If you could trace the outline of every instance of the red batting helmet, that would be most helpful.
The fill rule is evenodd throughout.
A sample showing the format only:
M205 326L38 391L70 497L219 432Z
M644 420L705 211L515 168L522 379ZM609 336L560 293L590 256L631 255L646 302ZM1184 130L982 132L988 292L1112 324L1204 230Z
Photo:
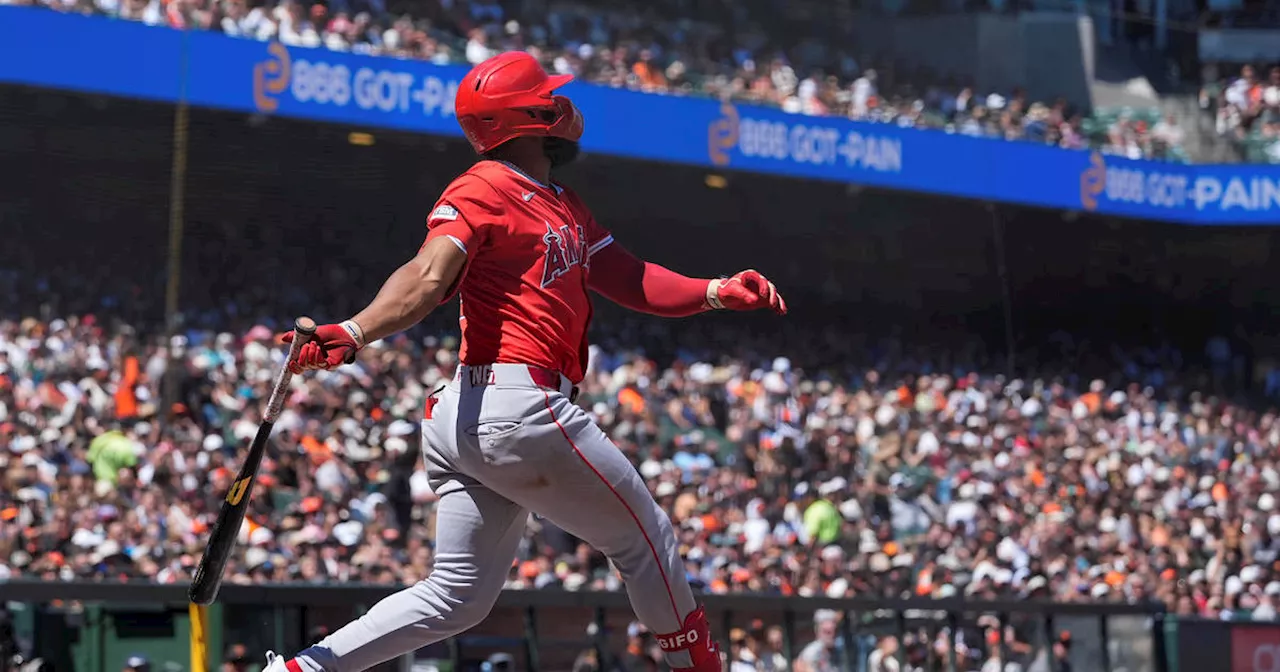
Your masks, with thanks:
M554 137L577 142L583 133L583 117L566 96L553 95L553 91L573 80L572 75L549 76L532 56L524 52L507 52L490 58L474 67L459 84L455 102L455 113L464 134L477 152L483 154L516 137L531 136Z

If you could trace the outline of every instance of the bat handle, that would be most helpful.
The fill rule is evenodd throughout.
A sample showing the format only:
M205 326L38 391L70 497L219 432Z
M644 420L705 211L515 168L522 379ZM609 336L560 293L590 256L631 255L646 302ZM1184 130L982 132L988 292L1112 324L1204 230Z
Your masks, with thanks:
M289 351L287 358L278 375L264 414L264 421L274 423L281 413L292 374L288 366L289 362L296 359L302 346L314 335L317 326L314 320L305 316L301 316L296 319Z

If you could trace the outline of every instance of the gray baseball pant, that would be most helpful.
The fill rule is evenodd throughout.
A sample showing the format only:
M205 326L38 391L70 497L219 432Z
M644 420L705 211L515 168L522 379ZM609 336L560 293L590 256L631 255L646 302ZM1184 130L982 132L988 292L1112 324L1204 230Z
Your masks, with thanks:
M637 617L654 633L676 633L696 607L669 519L654 501L640 475L586 412L569 400L572 383L561 376L559 390L538 386L525 365L500 364L474 367L461 366L422 425L423 451L432 487L438 496L434 567L427 578L377 603L369 612L298 655L295 662L307 672L358 672L460 633L481 622L492 609L510 569L530 511L536 512L603 552L621 574ZM667 656L672 667L690 666L687 651Z

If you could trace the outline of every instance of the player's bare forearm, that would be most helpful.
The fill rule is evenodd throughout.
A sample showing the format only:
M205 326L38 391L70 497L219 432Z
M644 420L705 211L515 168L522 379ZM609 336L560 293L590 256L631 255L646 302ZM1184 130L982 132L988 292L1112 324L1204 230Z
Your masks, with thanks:
M441 236L428 241L414 258L392 273L371 303L351 319L363 330L365 342L373 342L409 328L421 321L440 303L459 276L466 262L466 253L448 238Z

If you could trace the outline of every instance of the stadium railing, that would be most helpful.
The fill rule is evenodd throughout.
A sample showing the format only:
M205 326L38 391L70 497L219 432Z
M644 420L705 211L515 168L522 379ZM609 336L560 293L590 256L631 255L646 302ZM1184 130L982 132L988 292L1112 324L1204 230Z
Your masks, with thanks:
M201 670L222 661L224 647L239 643L255 655L268 649L293 652L356 616L398 587L386 585L278 584L224 584L217 603L207 611L207 631L194 637L187 616L185 584L13 581L0 584L0 602L22 613L13 619L24 624L36 656L63 658L52 669L119 670L125 656L143 652L168 661L152 668ZM1000 635L992 651L1005 661L1018 654L1009 649L1030 641L1036 654L1051 655L1047 645L1069 635L1072 661L1085 670L1173 671L1166 639L1178 639L1176 624L1166 624L1163 604L1058 603L1029 600L975 601L964 599L800 598L763 595L703 595L718 636L727 642L730 630L756 624L782 629L783 655L792 660L811 636L815 611L825 609L841 612L840 633L843 643L841 669L860 672L877 638L896 634L900 642L933 641L945 631L952 641L945 655L929 645L930 669L959 670L965 661L957 659L957 639L962 631L983 633L998 621L999 631L1017 630L1016 643ZM463 670L495 652L509 652L521 670L568 670L579 653L594 651L597 660L608 661L625 646L626 625L632 618L624 593L550 590L504 591L492 615L474 630L418 654L436 661L436 669ZM409 670L414 657L399 660L398 669ZM177 662L193 651L190 667ZM1116 633L1112 621L1127 623Z

